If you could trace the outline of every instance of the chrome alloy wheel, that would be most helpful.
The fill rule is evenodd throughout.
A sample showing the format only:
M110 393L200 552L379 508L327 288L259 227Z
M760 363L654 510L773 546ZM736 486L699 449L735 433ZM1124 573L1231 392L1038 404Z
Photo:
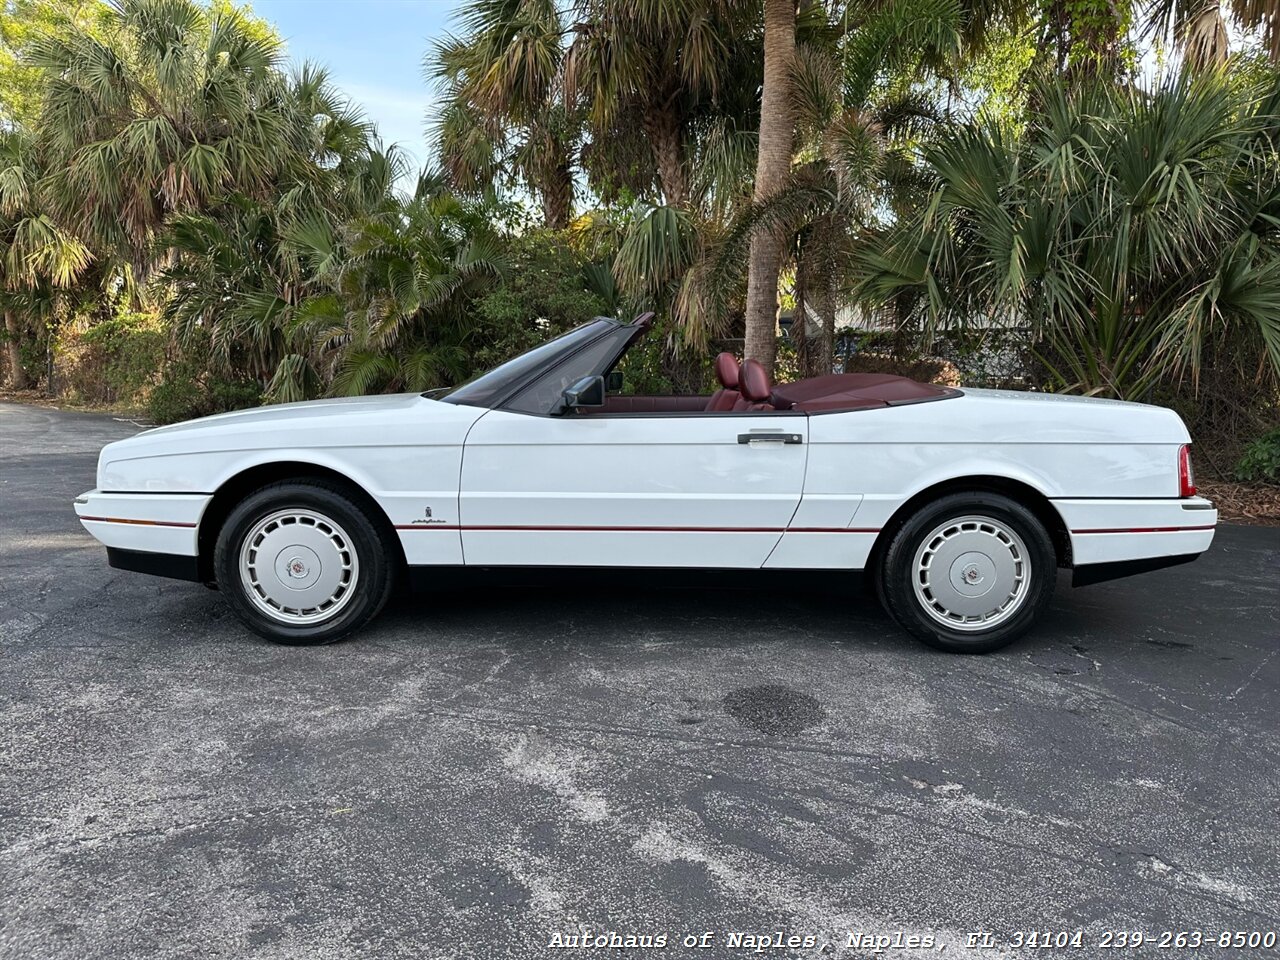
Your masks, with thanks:
M359 564L351 538L339 524L320 513L302 507L274 511L254 524L242 541L239 565L241 579L246 594L257 607L274 620L289 625L300 626L331 618L352 600L359 575Z
M987 630L1011 618L1021 607L1029 595L1031 570L1027 547L1017 533L1000 521L984 516L964 516L945 521L924 538L914 557L914 589L917 600L932 619L953 630L969 632Z

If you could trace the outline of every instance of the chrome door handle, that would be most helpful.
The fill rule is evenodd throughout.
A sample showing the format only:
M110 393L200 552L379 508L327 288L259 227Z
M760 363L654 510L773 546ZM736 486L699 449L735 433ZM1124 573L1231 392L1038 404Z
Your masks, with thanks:
M738 444L749 444L753 442L766 442L788 444L803 444L803 435L799 434L779 433L745 433L738 435Z

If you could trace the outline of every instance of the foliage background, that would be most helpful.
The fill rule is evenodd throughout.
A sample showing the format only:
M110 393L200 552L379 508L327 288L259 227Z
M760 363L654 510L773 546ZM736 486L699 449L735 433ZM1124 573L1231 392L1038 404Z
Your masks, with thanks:
M715 349L741 350L751 311L746 280L753 237L778 238L778 377L867 369L980 386L1065 390L1163 403L1181 412L1219 473L1230 475L1246 445L1276 429L1280 359L1280 82L1275 10L1254 2L1212 8L1164 0L1143 5L1085 0L799 0L792 5L784 96L761 108L766 46L772 42L764 3L747 0L467 0L454 33L424 52L423 73L444 104L427 132L433 162L417 172L315 65L288 61L273 28L228 0L2 0L0 15L0 368L11 389L41 391L77 402L146 409L160 423L256 403L453 385L592 316L657 312L656 335L625 362L628 391L705 392ZM790 169L762 192L757 181L757 134L767 120L793 131ZM1239 473L1267 481L1268 440L1258 441Z

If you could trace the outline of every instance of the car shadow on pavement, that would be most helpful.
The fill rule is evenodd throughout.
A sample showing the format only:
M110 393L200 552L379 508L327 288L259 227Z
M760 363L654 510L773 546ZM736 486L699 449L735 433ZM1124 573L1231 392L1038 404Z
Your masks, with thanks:
M660 570L614 571L537 569L469 571L461 576L441 571L439 575L419 579L412 590L401 590L370 629L385 625L395 634L429 617L431 628L449 633L502 633L507 642L545 643L550 639L587 636L598 642L668 636L690 644L705 642L740 644L774 641L916 646L883 611L867 578L857 573L842 572Z

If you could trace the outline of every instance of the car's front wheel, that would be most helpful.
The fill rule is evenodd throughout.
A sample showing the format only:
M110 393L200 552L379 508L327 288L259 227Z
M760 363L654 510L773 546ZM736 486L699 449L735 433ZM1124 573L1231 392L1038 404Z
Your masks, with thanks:
M985 653L1008 645L1028 630L1050 602L1056 581L1056 557L1050 536L1035 514L1015 501L1000 495L974 492L949 495L921 509L897 531L884 554L880 585L885 608L904 629L931 646L952 652Z
M233 510L222 527L215 548L214 565L218 586L240 619L253 631L273 641L293 645L328 644L356 630L380 611L390 594L393 578L389 549L383 542L376 519L340 486L317 480L276 483L255 492Z

